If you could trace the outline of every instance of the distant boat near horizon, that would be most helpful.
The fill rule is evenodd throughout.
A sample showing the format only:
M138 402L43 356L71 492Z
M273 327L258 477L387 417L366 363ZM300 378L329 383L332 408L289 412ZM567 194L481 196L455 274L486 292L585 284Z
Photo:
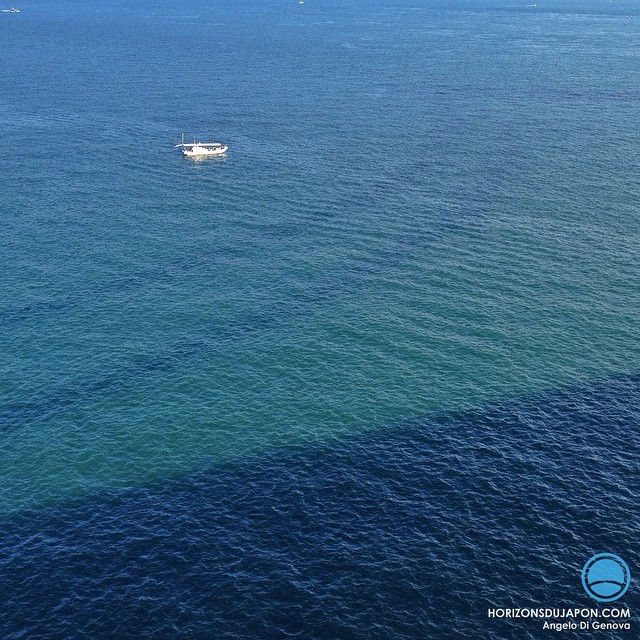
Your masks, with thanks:
M194 138L194 143L184 143L184 134L181 134L181 142L174 147L181 147L182 154L186 157L193 158L201 158L215 156L221 156L225 154L228 149L228 145L225 145L219 142L196 142Z
M20 13L20 9L14 8L16 7L12 7L9 9L4 9L0 10L3 12L12 13Z

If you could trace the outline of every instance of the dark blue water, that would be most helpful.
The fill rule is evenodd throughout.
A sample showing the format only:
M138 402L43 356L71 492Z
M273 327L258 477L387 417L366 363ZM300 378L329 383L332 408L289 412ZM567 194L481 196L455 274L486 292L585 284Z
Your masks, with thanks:
M640 14L637 2L589 0L406 2L188 1L116 2L24 0L20 13L0 12L0 121L3 145L0 168L0 638L387 638L545 638L541 620L489 620L489 607L601 607L581 589L580 569L595 552L617 553L628 563L634 580L619 605L631 607L634 628L620 637L637 637L640 318L640 95L637 79ZM230 144L226 158L193 163L173 148L181 132Z
M369 437L331 440L320 445L247 458L240 463L129 491L94 496L61 507L26 512L5 522L1 571L3 614L0 626L3 638L319 638L542 638L541 620L489 621L485 611L491 607L599 607L583 593L579 574L586 558L604 549L622 553L632 568L639 565L637 499L640 486L638 443L640 378L636 375L597 381L593 385L534 396L472 412L454 413L391 426ZM636 577L625 599L616 604L636 610L640 600ZM611 631L595 637L619 637Z

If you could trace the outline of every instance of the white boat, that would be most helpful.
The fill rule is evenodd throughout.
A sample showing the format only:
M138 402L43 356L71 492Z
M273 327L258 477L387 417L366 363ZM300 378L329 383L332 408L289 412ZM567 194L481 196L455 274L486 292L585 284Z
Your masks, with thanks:
M3 9L2 12L7 12L18 13L21 11L18 9L13 7L9 9Z
M174 147L180 147L184 156L191 158L197 158L213 156L220 156L225 154L229 147L219 142L201 142L185 143L184 140L184 134L182 134L181 142Z

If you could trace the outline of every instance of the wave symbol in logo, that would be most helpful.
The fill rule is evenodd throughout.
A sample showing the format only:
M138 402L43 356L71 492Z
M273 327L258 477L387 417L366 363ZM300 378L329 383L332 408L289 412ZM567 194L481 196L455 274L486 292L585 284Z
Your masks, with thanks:
M600 602L612 602L622 597L629 587L631 578L629 567L624 560L615 554L607 553L599 553L590 558L584 566L582 573L582 583L587 595Z

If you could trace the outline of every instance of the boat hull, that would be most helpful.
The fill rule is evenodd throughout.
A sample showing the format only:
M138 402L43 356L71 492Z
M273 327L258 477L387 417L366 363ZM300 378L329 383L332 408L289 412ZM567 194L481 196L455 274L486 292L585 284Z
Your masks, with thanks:
M202 148L198 149L182 149L182 152L185 157L193 158L210 157L220 156L225 154L228 148L227 146L222 146L222 147L211 149Z

